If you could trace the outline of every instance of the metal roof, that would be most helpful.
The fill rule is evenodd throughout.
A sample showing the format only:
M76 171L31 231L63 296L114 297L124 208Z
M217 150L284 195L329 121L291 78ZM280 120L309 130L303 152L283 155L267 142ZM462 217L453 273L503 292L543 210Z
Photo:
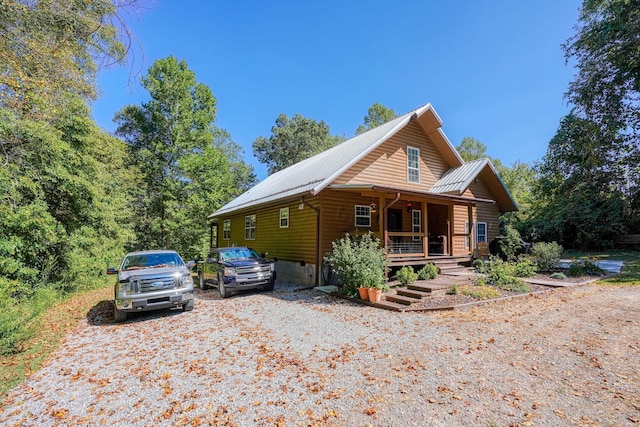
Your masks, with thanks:
M467 162L461 166L448 170L436 183L430 190L430 192L439 193L456 193L460 195L464 193L471 183L489 162L487 158Z
M414 117L419 117L431 109L437 121L441 123L431 104L426 104L395 119L339 144L327 150L275 173L211 214L209 218L217 217L232 211L292 196L308 194L316 194L328 185L345 171L400 130ZM446 142L455 154L455 150L442 134Z

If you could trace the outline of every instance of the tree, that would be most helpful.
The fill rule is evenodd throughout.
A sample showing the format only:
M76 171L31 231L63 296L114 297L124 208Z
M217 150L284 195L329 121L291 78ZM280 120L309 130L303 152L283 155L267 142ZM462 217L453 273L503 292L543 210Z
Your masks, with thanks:
M144 184L137 191L135 204L140 221L136 223L136 247L145 249L162 248L173 248L186 257L195 257L205 252L208 233L206 216L251 185L255 179L252 169L240 160L241 154L239 147L231 142L228 133L215 127L216 109L216 100L209 87L196 81L195 73L189 69L186 63L171 56L154 62L142 80L143 85L149 92L151 100L139 106L129 105L116 114L115 120L118 125L116 134L124 138L129 145L131 163L140 170Z
M268 138L261 136L255 139L253 143L254 156L262 163L267 165L268 173L272 174L321 152L341 142L341 138L330 134L329 126L324 122L306 118L299 114L289 118L284 114L280 114L276 120L276 125L271 128L272 135Z
M598 168L607 173L602 183L613 190L610 195L619 194L625 208L627 223L633 226L631 231L640 232L640 191L640 105L638 101L640 94L640 5L637 0L584 0L575 34L563 46L567 60L575 59L577 71L565 97L573 104L572 116L579 117L587 127L593 131L590 135L600 135L597 146L587 143L582 143L582 149L595 150L591 158L597 153L605 156L605 163ZM589 168L589 162L583 165L578 163L573 165L577 168ZM585 131L584 136L588 142L590 136Z
M607 245L615 234L623 233L627 229L628 219L625 214L625 198L622 192L625 184L621 179L620 165L610 162L611 150L615 152L616 148L610 144L611 135L610 131L601 129L599 125L573 115L568 115L562 121L556 134L550 143L546 154L539 166L539 179L535 186L536 211L533 216L531 226L534 232L542 239L557 241L567 247L586 248L599 248Z
M364 118L364 123L359 126L356 131L356 135L361 134L380 125L393 120L397 116L393 109L388 108L378 103L374 103L368 110L367 114Z

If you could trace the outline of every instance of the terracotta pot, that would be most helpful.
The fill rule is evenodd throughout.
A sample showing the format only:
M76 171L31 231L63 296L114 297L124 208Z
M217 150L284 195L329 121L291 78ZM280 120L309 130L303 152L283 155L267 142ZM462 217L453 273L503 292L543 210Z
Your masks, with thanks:
M368 300L368 288L360 287L358 288L360 299Z
M381 301L382 289L368 288L368 294L370 303L371 302L379 302Z

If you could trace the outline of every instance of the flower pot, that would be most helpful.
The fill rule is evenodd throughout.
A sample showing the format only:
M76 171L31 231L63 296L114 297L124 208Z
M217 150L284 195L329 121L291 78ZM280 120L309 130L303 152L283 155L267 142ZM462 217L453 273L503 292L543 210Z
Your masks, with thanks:
M380 302L381 300L382 289L371 288L368 288L368 293L369 301L372 302Z
M367 300L368 298L368 288L360 287L358 288L360 299Z

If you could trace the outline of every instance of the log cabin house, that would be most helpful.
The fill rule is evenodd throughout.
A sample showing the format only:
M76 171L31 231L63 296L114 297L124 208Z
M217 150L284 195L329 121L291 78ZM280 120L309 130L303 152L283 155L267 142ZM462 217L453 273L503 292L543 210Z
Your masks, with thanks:
M276 262L277 280L318 286L329 269L322 261L332 247L332 242L348 233L352 235L372 231L384 246L391 266L412 265L417 266L442 260L469 262L479 242L489 242L499 234L498 218L501 213L517 210L517 205L488 159L464 162L441 129L442 122L432 106L427 104L305 160L273 174L209 216L211 227L211 246L249 246L268 253Z

